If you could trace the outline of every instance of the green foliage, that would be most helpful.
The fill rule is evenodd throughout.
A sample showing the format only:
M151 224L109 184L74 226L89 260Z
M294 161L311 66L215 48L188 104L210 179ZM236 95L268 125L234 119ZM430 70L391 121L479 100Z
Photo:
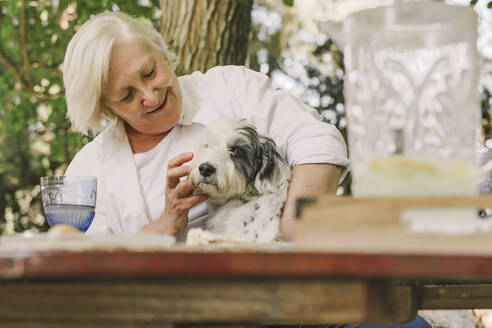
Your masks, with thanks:
M294 4L294 0L283 0L283 3L288 6L292 7Z
M492 139L492 119L491 121L492 113L492 95L491 91L484 87L481 93L481 101L482 123L482 134L484 139Z
M335 67L334 74L326 74L321 72L318 68L311 65L307 65L307 73L311 82L308 85L309 90L316 92L322 100L319 105L315 107L321 115L324 120L336 125L344 135L346 133L345 128L346 128L344 106L344 99L343 90L345 69L344 71L343 53L331 39L328 39L323 43L315 48L313 54L320 63L326 55L330 56Z
M317 110L324 121L334 124L345 134L345 128L343 86L344 71L343 54L334 42L329 38L320 39L315 42L293 45L293 36L302 28L295 21L295 17L283 13L282 18L282 27L275 29L268 26L268 19L253 21L249 46L249 64L252 69L258 71L262 71L272 76L275 72L287 77L303 88L303 101ZM256 1L253 11L254 16L256 11L267 17L274 12L282 12L278 7L273 9L267 1ZM297 69L291 69L292 62L296 61L295 54L291 53L291 47L296 48L312 49L308 55L309 60L301 59ZM320 100L318 105L314 105L305 99L312 94L318 95Z
M28 229L43 230L47 228L42 212L40 197L39 180L41 176L62 173L76 152L89 141L91 137L82 137L70 130L70 123L65 119L66 107L63 92L61 68L66 47L75 30L94 14L109 10L120 9L135 16L152 20L158 8L158 0L150 0L146 6L140 5L136 1L62 0L54 2L47 0L30 1L13 0L4 2L0 1L0 214L0 233L19 232Z

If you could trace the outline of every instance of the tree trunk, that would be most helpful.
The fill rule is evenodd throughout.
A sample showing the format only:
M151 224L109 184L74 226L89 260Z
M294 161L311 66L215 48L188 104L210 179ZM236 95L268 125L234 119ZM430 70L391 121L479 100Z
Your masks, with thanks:
M176 71L178 75L187 74L197 70L204 72L214 66L231 64L244 65L247 55L247 46L251 20L251 12L253 0L161 0L162 17L161 26L161 32L170 49L177 54L179 61Z

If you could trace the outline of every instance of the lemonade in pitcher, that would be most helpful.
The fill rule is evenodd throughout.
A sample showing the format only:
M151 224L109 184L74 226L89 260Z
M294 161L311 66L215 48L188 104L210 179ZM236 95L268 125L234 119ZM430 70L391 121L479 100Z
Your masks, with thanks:
M470 196L476 194L477 190L475 180L475 170L471 162L455 159L419 159L411 158L400 155L395 156L375 158L364 168L360 168L361 172L358 172L354 193L359 197L389 197L393 196L404 197L462 196Z

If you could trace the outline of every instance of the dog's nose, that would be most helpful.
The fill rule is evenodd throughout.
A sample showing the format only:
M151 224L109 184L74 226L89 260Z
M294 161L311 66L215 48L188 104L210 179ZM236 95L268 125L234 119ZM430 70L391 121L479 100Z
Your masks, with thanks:
M200 174L204 177L208 177L213 174L216 170L211 164L207 163L204 163L199 166L199 170Z

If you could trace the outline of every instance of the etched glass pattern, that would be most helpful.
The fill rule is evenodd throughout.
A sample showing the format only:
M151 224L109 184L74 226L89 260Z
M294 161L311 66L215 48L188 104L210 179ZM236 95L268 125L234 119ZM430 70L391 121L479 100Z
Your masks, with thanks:
M43 205L47 222L51 226L58 224L68 224L78 228L79 230L86 231L92 222L95 214L95 210L97 191L97 182L96 177L76 176L50 176L41 178L41 188Z
M350 34L348 43L345 48L346 82L345 91L348 125L349 148L353 174L353 191L355 196L402 196L469 195L476 193L476 144L479 131L478 75L476 52L476 32L460 33L459 29L467 28L457 23L457 9L452 7L449 13L445 4L433 4L425 10L418 3L407 6L368 10L351 18L345 32ZM419 14L423 10L430 11L428 19ZM467 18L473 23L474 17L465 12Z

